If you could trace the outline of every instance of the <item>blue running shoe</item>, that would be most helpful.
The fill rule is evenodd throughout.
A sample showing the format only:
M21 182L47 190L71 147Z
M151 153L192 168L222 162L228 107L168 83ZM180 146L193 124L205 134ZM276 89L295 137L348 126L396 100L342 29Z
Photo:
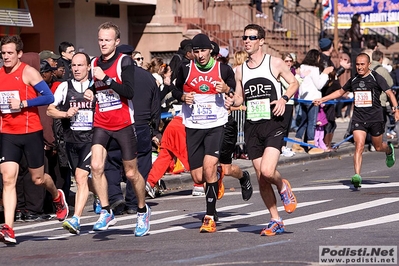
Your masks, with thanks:
M102 209L100 201L97 196L94 196L93 206L93 210L96 214L100 214L101 213L101 209Z
M260 235L263 236L274 236L274 235L283 233L285 230L284 224L283 224L282 220L271 220L267 226L267 227L262 230Z
M80 226L79 219L75 216L74 215L71 219L64 221L62 227L67 230L72 234L80 234Z
M150 207L146 204L147 212L145 213L141 213L137 212L137 220L135 232L135 236L140 237L145 235L149 232L150 228L150 221L151 211Z
M102 209L100 213L100 216L96 223L95 223L93 227L93 231L102 231L107 230L109 226L115 225L117 221L116 220L112 211L111 209L110 214L107 210L103 209Z

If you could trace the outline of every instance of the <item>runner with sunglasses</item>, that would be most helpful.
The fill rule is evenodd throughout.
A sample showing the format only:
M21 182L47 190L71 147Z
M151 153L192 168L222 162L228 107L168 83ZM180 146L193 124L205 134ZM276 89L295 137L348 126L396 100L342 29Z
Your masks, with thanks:
M261 196L271 215L271 219L267 226L261 231L261 235L271 236L277 234L283 233L285 229L283 222L278 213L274 191L272 185L276 186L283 202L286 213L295 211L297 203L289 182L281 177L280 173L276 170L282 146L284 134L288 124L284 120L285 107L288 100L294 95L298 88L298 82L282 59L262 52L262 47L265 42L265 31L260 25L250 24L245 27L243 38L244 48L249 56L249 60L236 70L236 90L233 98L227 98L226 103L235 106L240 106L244 100L247 107L244 134L249 157L252 161L257 177ZM289 84L283 96L279 77L283 78Z

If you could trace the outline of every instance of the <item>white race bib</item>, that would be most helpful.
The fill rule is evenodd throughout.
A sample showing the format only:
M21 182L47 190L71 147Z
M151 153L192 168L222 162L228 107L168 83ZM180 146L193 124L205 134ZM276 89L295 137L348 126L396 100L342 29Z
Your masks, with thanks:
M75 131L84 131L91 130L93 126L93 111L91 110L87 110L83 109L77 111L76 115L71 118L71 124L70 128Z
M16 113L22 111L19 109L10 109L10 104L8 103L8 99L12 98L20 100L19 93L17 90L12 90L14 91L1 91L0 94L0 109L2 113Z
M247 119L252 120L271 119L270 103L270 99L268 98L266 99L256 99L247 101Z
M101 90L97 92L97 98L100 112L105 112L119 109L123 106L122 105L119 94L113 90L111 89L104 89L106 90Z
M356 91L354 92L355 98L355 106L358 107L372 107L372 98L371 91Z
M207 122L216 121L217 119L217 108L215 103L211 102L207 103L203 103L193 104L192 118L193 122Z

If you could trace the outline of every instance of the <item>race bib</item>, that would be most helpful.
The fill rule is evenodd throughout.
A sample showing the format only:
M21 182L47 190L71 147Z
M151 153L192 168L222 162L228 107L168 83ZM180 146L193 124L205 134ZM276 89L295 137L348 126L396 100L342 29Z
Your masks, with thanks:
M198 103L200 104L195 104L193 105L192 118L194 122L209 122L217 120L217 108L215 103Z
M123 106L122 105L119 94L114 91L115 90L109 89L104 89L106 90L101 90L97 92L97 96L99 108L100 112L105 112L119 109Z
M12 98L20 100L19 94L20 93L16 90L13 91L1 91L0 94L0 109L2 113L16 113L22 111L19 109L10 109L8 101L8 99Z
M93 111L91 110L86 110L82 109L77 111L76 115L71 118L71 124L70 128L75 131L84 131L91 130L93 126Z
M252 120L271 119L270 103L270 99L266 98L268 99L258 99L247 101L247 119Z
M354 91L355 99L355 106L358 107L372 107L372 98L371 91L356 91L355 93Z

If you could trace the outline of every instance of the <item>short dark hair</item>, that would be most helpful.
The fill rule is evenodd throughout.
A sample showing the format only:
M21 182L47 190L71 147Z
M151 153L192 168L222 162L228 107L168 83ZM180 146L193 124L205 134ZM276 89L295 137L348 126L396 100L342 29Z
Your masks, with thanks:
M372 38L373 39L369 39L366 44L367 48L370 49L374 50L376 48L378 44L376 40Z
M70 42L69 42L64 41L60 43L59 46L58 50L60 55L62 55L62 52L66 52L67 48L72 46L73 47L75 46Z
M361 54L357 55L357 57L363 56L367 58L369 63L370 63L370 56L366 53L359 53Z
M77 55L81 54L85 56L87 63L87 65L90 65L91 64L91 60L88 54L87 54L83 52L79 52L75 53L72 57L72 59Z
M372 60L375 61L381 61L379 60L383 59L384 56L383 52L382 52L378 50L374 51L373 50L372 56Z
M254 24L248 24L244 29L244 33L247 30L256 30L258 32L257 37L260 39L264 39L266 34L265 35L265 30L260 25Z
M19 52L22 50L23 50L23 43L19 35L14 35L12 36L6 36L1 39L1 46L11 43L14 43L16 46L16 51Z
M118 26L112 22L106 22L102 24L98 27L98 31L100 31L102 29L113 29L115 31L116 39L120 39L120 31Z

